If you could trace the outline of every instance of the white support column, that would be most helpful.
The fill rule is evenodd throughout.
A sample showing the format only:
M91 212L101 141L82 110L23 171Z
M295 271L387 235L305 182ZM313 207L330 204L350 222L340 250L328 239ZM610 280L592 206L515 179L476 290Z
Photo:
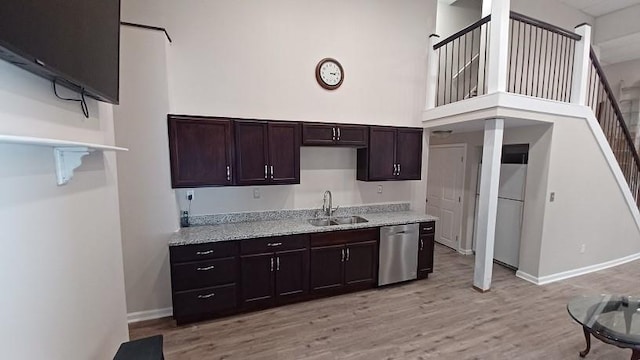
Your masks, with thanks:
M481 17L483 18L491 14L491 12L492 0L483 0L482 3L482 13Z
M491 286L495 236L501 158L504 124L504 119L485 120L483 149L478 210L476 240L476 251L473 287L482 292L488 291Z
M425 110L434 109L437 105L436 101L437 101L439 65L440 60L438 56L438 51L434 50L433 46L439 42L439 36L435 34L429 35L427 54L428 60L427 69L427 76L426 95Z
M501 92L505 92L507 84L508 64L510 34L509 30L510 16L510 0L490 0L491 16L489 42L489 49L487 63L487 93ZM486 6L483 2L483 12Z
M585 23L576 27L576 33L581 35L582 39L580 41L576 41L573 69L573 75L571 93L571 103L583 105L587 105L588 80L590 64L591 32L591 26Z

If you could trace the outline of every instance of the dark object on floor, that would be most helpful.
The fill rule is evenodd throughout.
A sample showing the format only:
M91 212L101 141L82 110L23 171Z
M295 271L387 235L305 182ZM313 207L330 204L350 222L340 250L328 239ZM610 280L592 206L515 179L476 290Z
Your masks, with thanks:
M150 337L122 343L113 360L164 360L163 349L163 335L158 335Z

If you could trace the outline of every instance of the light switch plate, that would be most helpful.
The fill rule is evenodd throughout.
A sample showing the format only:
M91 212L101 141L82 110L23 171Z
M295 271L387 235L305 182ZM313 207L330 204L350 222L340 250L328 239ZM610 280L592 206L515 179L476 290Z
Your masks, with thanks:
M258 188L254 188L253 191L253 198L255 199L259 199L261 196L260 189Z

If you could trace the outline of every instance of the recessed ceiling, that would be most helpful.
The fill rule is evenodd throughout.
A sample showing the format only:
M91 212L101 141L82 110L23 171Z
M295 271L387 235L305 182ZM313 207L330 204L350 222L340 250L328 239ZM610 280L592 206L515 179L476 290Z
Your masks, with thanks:
M571 7L579 10L591 16L596 17L611 13L634 5L640 4L640 0L559 0L563 3Z

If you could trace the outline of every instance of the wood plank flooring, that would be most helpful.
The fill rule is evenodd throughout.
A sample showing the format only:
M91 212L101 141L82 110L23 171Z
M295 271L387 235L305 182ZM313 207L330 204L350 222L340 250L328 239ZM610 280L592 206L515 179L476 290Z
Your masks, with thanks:
M367 359L579 359L578 353L585 345L581 327L570 318L566 310L566 303L571 297L584 294L614 293L640 295L640 261L544 286L537 286L516 278L513 272L495 265L492 291L482 294L472 289L473 257L460 255L442 246L436 246L435 272L426 280L303 303L176 328L172 319L162 319L130 325L130 334L132 339L163 333L166 359ZM629 360L631 351L608 345L594 339L588 359Z

